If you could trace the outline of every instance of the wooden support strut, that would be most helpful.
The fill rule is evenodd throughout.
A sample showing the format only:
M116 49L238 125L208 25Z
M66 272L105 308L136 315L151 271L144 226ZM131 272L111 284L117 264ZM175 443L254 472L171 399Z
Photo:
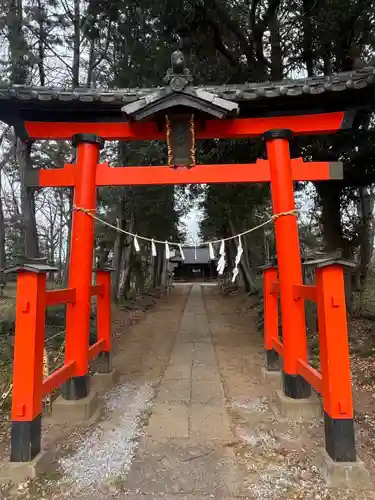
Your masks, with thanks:
M275 266L264 269L263 279L264 287L264 338L266 354L266 370L271 371L279 371L279 353L274 347L274 340L278 340L278 295L274 293L273 285L277 278L277 269Z
M324 410L326 448L328 453L334 461L343 462L356 462L354 423L349 350L343 267L337 264L331 264L323 267L317 268L316 273L317 300L320 352L320 358L322 377L322 391Z
M103 292L98 295L97 302L97 322L98 342L101 343L101 348L98 361L98 373L109 373L111 370L111 362L110 355L112 347L111 324L111 270L98 269L96 272L96 279L97 287L100 287Z
M18 273L14 357L13 376L12 413L11 444L11 462L28 462L34 459L41 450L41 431L43 364L43 354L45 323L46 293L46 273L22 271Z

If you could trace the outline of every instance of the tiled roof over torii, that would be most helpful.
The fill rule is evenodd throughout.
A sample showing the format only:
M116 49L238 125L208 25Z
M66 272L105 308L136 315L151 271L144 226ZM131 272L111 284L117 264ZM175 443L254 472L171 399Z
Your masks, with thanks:
M371 66L326 77L322 76L276 82L249 83L241 84L196 86L192 85L192 78L189 71L185 68L180 73L185 82L182 92L198 98L204 97L207 103L216 100L226 107L225 101L229 101L232 111L237 108L237 117L262 117L330 112L354 109L372 109L375 103L375 68ZM166 93L170 92L174 74L170 69L166 79L167 85L162 87L113 89L83 88L63 88L31 87L14 85L8 86L0 86L0 120L16 127L18 134L24 135L24 122L112 122L130 121L130 116L124 113L124 109L146 107L149 100L161 100ZM178 85L173 90L175 96L181 94Z

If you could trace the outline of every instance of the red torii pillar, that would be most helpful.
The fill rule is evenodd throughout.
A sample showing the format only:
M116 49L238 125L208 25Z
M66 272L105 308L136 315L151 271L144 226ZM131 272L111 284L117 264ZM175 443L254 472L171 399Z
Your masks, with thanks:
M266 145L271 174L271 189L273 209L275 214L289 213L275 219L275 230L278 270L280 286L281 316L284 351L283 386L285 395L291 398L300 399L309 397L311 393L311 386L298 374L297 359L307 360L307 348L304 301L294 301L293 285L303 284L301 259L297 220L297 214L290 213L296 209L294 197L294 189L289 144L294 134L289 130L282 129L267 131L264 136Z
M89 367L89 353L88 349L90 328L91 298L95 221L81 210L74 210L72 220L72 235L69 271L69 287L76 290L76 301L67 305L66 330L66 340L65 363L76 362L75 376L64 384L62 394L64 399L71 400L83 399L88 395L89 389L88 371ZM72 137L72 144L77 150L77 158L75 168L74 206L94 213L96 209L96 173L100 150L104 145L104 140L94 134L78 134Z

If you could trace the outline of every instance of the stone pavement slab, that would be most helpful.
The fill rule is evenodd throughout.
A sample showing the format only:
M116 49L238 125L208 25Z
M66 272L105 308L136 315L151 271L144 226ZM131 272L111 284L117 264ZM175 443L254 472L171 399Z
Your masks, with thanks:
M147 430L147 435L155 439L176 438L189 438L189 409L184 403L178 404L158 403L153 411Z
M208 404L201 404L197 403L192 405L190 425L190 435L195 438L227 441L232 439L233 435L230 429L230 422L225 407L221 406L216 406Z
M178 498L185 500L185 495L191 495L191 499L198 500L206 495L228 499L242 493L237 485L244 485L242 473L237 465L233 450L226 445L233 440L222 383L219 372L200 286L193 286L187 302L179 333L166 370L155 399L151 417L145 433L147 437L141 440L136 457L124 486L129 495L132 491L143 495L164 498Z
M192 369L191 364L183 364L179 363L181 364L173 364L169 365L165 373L163 380L172 380L187 379L191 379L191 373Z
M180 402L189 403L191 399L191 383L190 379L182 379L178 380L167 380L163 381L159 388L158 396L155 399L155 403L173 403Z
M223 388L221 384L214 384L211 382L196 380L194 379L192 382L191 395L191 400L192 404L204 404L219 405L224 407L225 403L225 399L224 392Z
M240 473L235 466L233 453L219 444L206 442L202 444L195 442L176 440L160 441L148 440L141 444L140 450L125 484L126 490L134 490L144 494L202 494L220 496L231 496L240 493L238 488Z

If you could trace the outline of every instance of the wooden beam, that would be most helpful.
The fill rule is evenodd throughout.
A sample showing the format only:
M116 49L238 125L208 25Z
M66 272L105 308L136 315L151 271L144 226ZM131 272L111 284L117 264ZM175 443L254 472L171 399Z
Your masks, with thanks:
M297 364L298 374L302 376L318 393L322 394L322 386L323 382L322 379L322 375L315 369L302 359L298 359Z
M76 299L76 289L69 289L52 290L46 291L46 306L52 306L60 304L74 303Z
M316 302L316 287L312 285L292 285L293 289L294 299L297 300L304 299L304 300Z
M296 135L333 133L346 126L345 111L339 112L291 116L286 116L259 118L241 118L222 120L210 120L206 122L204 128L196 128L196 138L201 139L222 138L241 139L261 136L267 131L273 129L289 129ZM97 135L106 140L166 140L165 133L159 129L155 122L42 122L24 121L25 129L30 139L35 140L71 140L73 135L81 133L88 133Z
M175 169L165 166L141 166L112 168L107 164L98 164L96 174L96 185L99 187L103 186L142 185L200 184L231 183L270 182L270 169L268 160L259 160L254 164L226 164L198 165L190 169ZM342 177L342 164L338 162L303 162L302 158L292 159L293 181L322 180L338 179ZM32 175L25 181L29 187L73 187L75 183L75 176L74 165L68 164L63 168L59 169L33 170Z

